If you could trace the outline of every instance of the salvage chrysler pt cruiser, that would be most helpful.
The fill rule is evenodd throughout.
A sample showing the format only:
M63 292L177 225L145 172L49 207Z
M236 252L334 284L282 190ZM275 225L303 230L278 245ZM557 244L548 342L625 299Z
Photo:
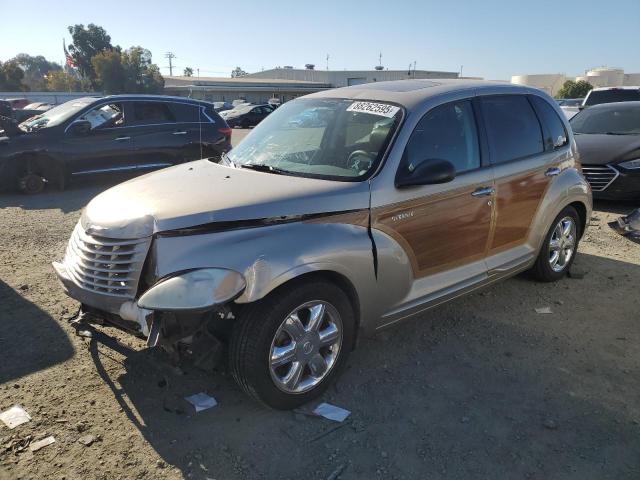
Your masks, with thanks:
M72 235L63 261L53 264L68 294L82 303L82 310L148 337L148 343L179 352L205 334L228 343L230 370L243 391L273 408L290 409L320 395L340 372L360 336L372 333L485 285L529 269L539 281L558 281L570 268L591 212L591 191L581 173L572 131L552 98L537 89L490 82L405 80L362 85L315 93L284 104L259 125L218 163L204 159L140 177L107 190L89 203Z

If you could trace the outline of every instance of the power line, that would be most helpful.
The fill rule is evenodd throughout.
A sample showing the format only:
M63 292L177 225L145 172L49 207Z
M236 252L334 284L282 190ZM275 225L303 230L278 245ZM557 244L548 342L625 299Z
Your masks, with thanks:
M173 76L173 70L172 59L176 58L175 54L174 54L171 52L166 52L164 56L166 58L169 60L169 64L170 76Z

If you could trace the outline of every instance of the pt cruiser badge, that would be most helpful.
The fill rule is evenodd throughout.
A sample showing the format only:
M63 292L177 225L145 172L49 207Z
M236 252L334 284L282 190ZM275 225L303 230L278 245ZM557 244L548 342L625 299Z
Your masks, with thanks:
M361 335L368 335L461 294L529 269L539 281L557 281L569 271L591 212L591 193L576 161L576 148L571 130L552 98L538 89L506 84L464 80L450 81L407 80L355 86L308 95L280 106L218 163L204 159L137 178L106 191L90 201L72 235L64 259L53 265L68 294L82 303L82 310L148 338L150 343L181 353L205 333L228 343L230 370L242 389L257 400L277 409L292 409L320 395L338 375Z

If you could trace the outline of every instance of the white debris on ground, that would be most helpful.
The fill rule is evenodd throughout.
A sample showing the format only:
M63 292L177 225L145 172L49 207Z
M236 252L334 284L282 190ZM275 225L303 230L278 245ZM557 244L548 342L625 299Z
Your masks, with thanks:
M31 452L35 452L45 447L54 443L55 443L55 438L52 436L48 436L41 440L34 442L32 442L29 446L29 450L30 448Z
M216 406L217 402L215 398L201 392L185 398L185 400L194 406L196 413Z
M550 307L542 307L540 308L535 308L536 313L541 314L551 314L553 313Z
M0 414L0 419L10 430L22 424L29 422L31 419L30 415L23 409L18 405L16 405L1 413Z
M338 422L342 422L349 416L351 412L345 409L326 403L320 403L313 411L313 413L319 416Z

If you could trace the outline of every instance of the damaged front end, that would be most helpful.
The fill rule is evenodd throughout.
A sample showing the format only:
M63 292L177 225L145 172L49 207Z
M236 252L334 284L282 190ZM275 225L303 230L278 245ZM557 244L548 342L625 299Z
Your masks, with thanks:
M213 366L215 347L219 345L217 335L224 334L224 324L234 317L227 304L243 293L246 284L242 274L226 269L212 268L194 269L175 273L156 280L146 270L151 271L153 262L149 255L152 239L151 235L136 239L112 238L107 236L108 232L84 228L81 220L75 228L62 261L53 263L54 268L68 295L82 303L79 320L89 323L106 323L132 334L146 338L148 346L161 346L176 357L189 353L196 363L206 367Z

